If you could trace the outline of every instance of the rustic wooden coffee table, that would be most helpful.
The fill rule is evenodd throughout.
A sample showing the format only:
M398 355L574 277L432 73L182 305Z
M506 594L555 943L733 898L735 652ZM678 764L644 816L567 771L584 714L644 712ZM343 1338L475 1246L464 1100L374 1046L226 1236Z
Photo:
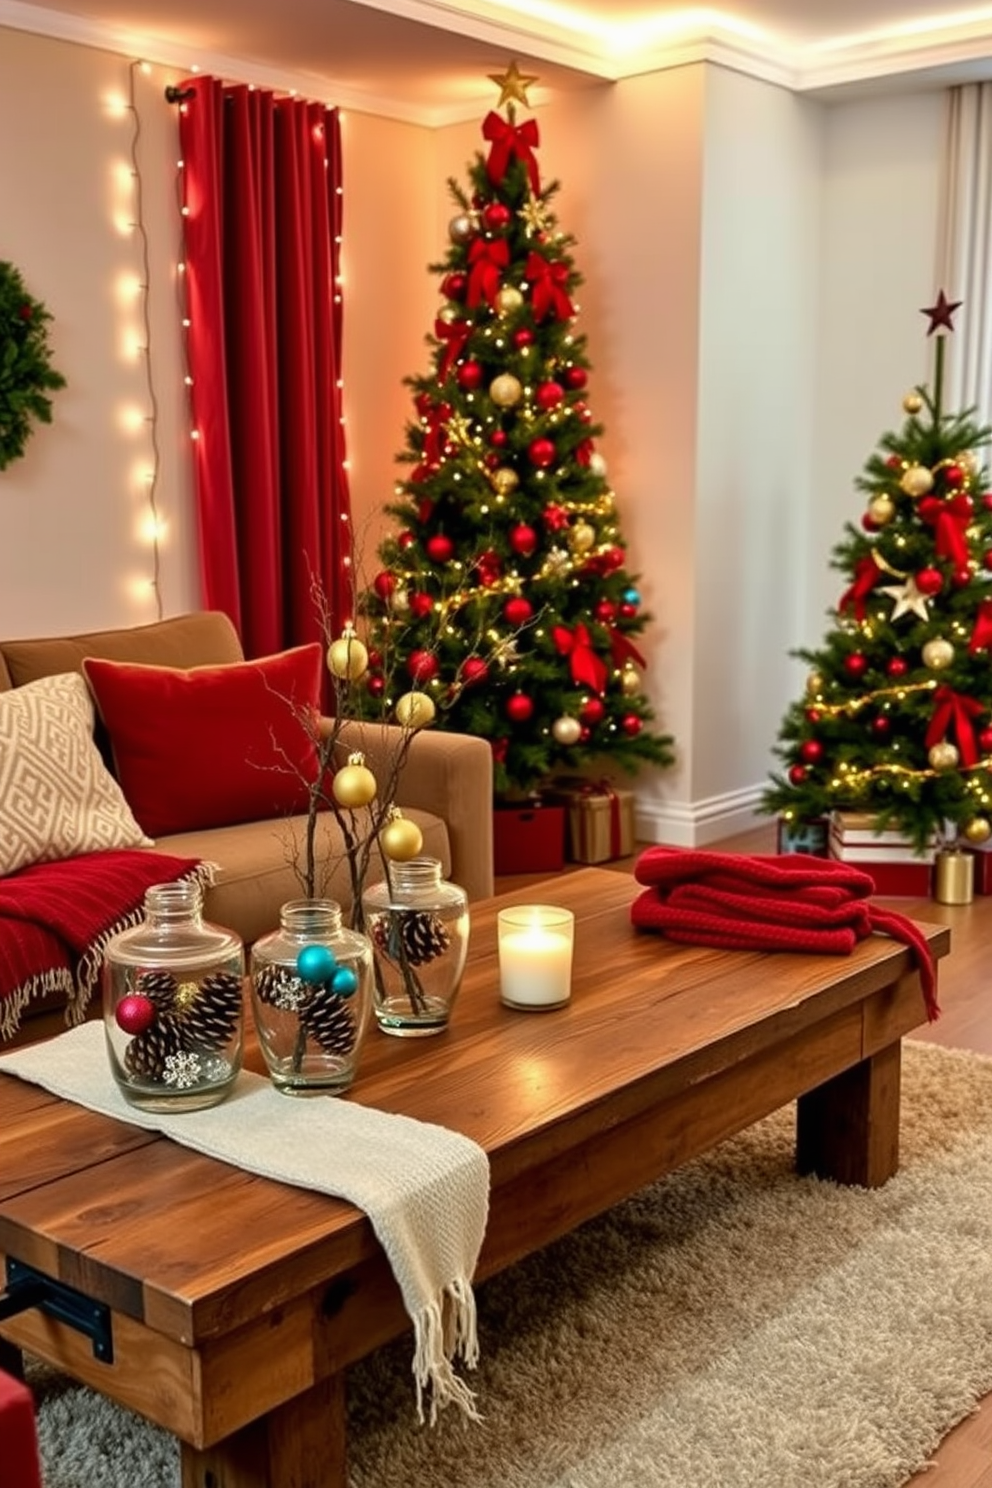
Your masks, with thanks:
M847 957L726 952L680 946L629 928L629 904L638 887L625 874L587 869L474 907L471 957L451 1029L434 1039L406 1042L371 1033L351 1099L457 1128L486 1147L492 1162L491 1212L478 1278L497 1271L798 1096L798 1167L869 1187L883 1183L898 1166L900 1038L926 1018L919 983L904 945L874 936ZM182 1488L343 1488L345 1477L344 1367L405 1329L407 1322L392 1275L365 1216L346 1203L250 1176L134 1127L98 1116L5 1075L0 1078L0 1253L64 1284L83 1314L66 1321L46 1309L23 1312L0 1325L9 1345L31 1351L172 1431L182 1442ZM553 1013L512 1012L498 1003L494 919L502 903L541 901L572 907L576 913L576 962L572 1004ZM923 927L936 956L949 950L946 927Z

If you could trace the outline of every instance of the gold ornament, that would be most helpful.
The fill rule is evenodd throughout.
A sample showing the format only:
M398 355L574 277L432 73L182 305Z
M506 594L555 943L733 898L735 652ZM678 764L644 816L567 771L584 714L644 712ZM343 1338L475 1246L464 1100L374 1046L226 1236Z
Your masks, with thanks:
M386 857L395 862L407 862L419 855L423 847L423 835L416 823L404 817L395 807L389 819L379 834L380 847Z
M629 696L636 694L640 689L640 677L635 667L629 662L625 664L621 677L620 686L623 694Z
M326 660L328 668L334 677L355 681L362 677L368 668L368 651L351 627L345 627L341 637L333 642L328 648Z
M391 606L395 613L400 614L406 613L409 609L409 592L406 588L400 587L395 589L390 599Z
M868 507L868 514L877 526L883 526L889 523L895 514L896 508L895 504L891 497L886 494L880 494L871 500Z
M491 479L495 490L502 495L509 495L519 485L519 478L516 472L510 467L501 467L493 472Z
M347 809L354 810L368 805L374 800L377 790L377 784L374 776L364 763L364 754L354 753L348 756L347 764L333 775L332 792L337 802Z
M547 231L551 223L551 216L547 206L536 197L531 194L517 213L525 227L525 233L528 238Z
M571 529L569 535L569 544L573 551L577 553L587 552L593 545L596 537L595 529L589 524L584 522L578 522Z
M968 842L974 845L984 844L992 835L992 825L987 818L979 816L968 820L963 827L963 835Z
M500 95L496 107L501 108L508 102L519 102L526 107L531 107L526 95L528 89L537 83L538 79L537 75L525 75L520 73L516 61L513 59L505 73L486 75L500 88Z
M933 477L931 472L927 467L917 464L908 467L904 472L899 483L902 490L911 497L921 497L927 494L933 487Z
M571 746L578 742L581 735L582 726L577 719L569 715L563 715L553 722L551 729L555 741L564 746Z
M954 660L955 654L953 644L941 637L937 637L924 644L921 654L925 665L934 670L942 670L951 665Z
M470 213L460 213L450 220L448 229L451 240L456 243L463 243L473 236L475 229L475 221Z
M956 767L959 760L959 752L953 744L945 740L932 746L928 754L928 759L931 767L936 771L946 771Z
M913 391L905 395L903 399L902 404L904 411L910 415L914 415L920 412L924 405L923 399L918 392Z
M497 376L491 383L489 387L489 395L493 402L501 408L509 408L515 406L521 399L523 392L522 384L515 376L509 373L504 373Z
M606 477L607 465L605 458L598 451L594 451L590 456L588 467L591 473L601 478Z
M980 457L973 451L965 451L957 458L957 462L968 478L973 479L979 475L982 465Z
M434 719L436 710L433 701L426 693L419 691L412 691L401 696L395 706L395 715L398 722L402 727L415 730L428 726Z
M460 312L456 306L446 302L439 307L436 313L436 318L443 323L450 326L462 318Z
M824 686L824 679L821 673L813 672L809 674L806 683L806 693L810 696L816 696L822 693Z
M521 308L524 302L524 296L516 286L506 285L499 289L496 298L497 311L502 315L509 315Z
M930 598L919 590L913 577L909 576L902 585L880 587L878 592L892 597L895 602L890 617L893 622L908 613L913 613L923 620L930 619L927 607Z

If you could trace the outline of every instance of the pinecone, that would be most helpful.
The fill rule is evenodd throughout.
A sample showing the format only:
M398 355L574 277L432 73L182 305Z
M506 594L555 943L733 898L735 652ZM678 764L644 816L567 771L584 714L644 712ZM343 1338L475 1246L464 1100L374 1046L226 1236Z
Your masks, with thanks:
M134 1077L157 1082L162 1080L167 1059L181 1051L182 1038L178 1023L170 1017L160 1017L143 1032L131 1038L125 1050L123 1062L128 1073Z
M181 1018L182 1048L187 1049L194 1047L214 1051L222 1049L234 1034L242 1009L242 982L238 975L228 972L219 972L207 976L200 982L197 996L185 1009Z
M315 990L315 994L309 1003L300 1010L300 1023L326 1054L346 1056L354 1049L356 1039L355 1021L350 1007L325 984Z
M159 1013L169 1013L173 1008L178 987L176 979L170 972L165 971L141 972L136 979L135 991L152 1001Z
M309 999L310 990L298 975L287 967L270 964L264 966L253 975L255 990L261 1001L286 1011L296 1011Z
M429 911L393 910L376 921L372 929L372 939L381 952L393 962L405 961L412 966L422 966L445 952L450 944L450 936L446 926L439 916Z

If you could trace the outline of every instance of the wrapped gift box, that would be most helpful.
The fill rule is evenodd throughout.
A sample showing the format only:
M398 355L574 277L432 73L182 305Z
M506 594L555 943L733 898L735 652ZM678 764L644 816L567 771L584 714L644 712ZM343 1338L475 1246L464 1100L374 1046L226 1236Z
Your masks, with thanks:
M541 802L524 806L497 806L493 813L494 839L494 872L498 875L524 873L553 873L561 870L564 862L565 832L565 810L563 806Z
M607 781L567 780L556 782L547 798L565 806L567 813L566 851L570 861L593 864L631 855L635 851L634 794Z
M789 820L779 817L777 821L777 853L782 854L793 854L798 853L825 858L829 856L829 823L826 817Z

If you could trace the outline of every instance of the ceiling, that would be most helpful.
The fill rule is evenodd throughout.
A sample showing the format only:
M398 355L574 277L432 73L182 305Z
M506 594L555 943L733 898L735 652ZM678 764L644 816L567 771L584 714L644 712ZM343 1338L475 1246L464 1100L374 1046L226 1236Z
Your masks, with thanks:
M509 59L540 79L528 96L533 105L557 90L586 87L691 61L712 60L794 89L822 93L831 89L992 78L992 4L959 6L952 0L720 0L708 7L677 0L276 0L51 0L43 6L0 0L0 25L103 47L188 72L198 70L278 88L294 88L341 105L434 125L472 116L495 100L487 74L504 70Z

